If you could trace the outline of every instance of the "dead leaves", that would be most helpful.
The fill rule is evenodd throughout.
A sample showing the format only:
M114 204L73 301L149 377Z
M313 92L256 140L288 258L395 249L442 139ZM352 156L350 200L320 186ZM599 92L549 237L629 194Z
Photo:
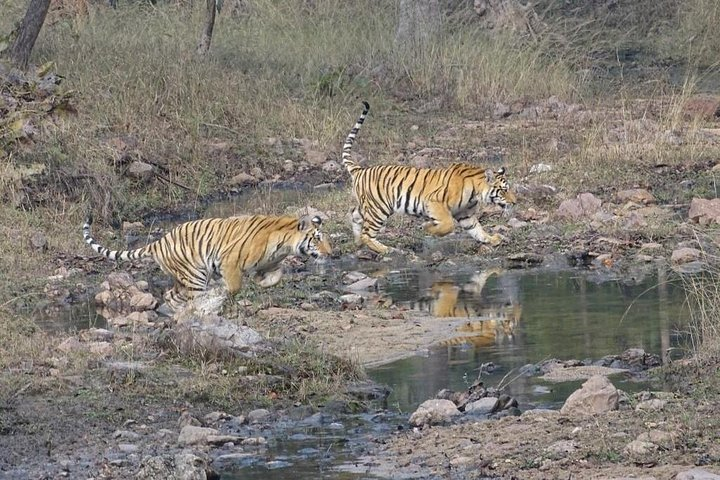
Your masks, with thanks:
M60 113L75 113L71 101L76 92L61 88L62 77L55 72L55 62L49 62L25 73L6 66L0 63L0 151L7 154L19 143L29 141L50 121L55 121Z

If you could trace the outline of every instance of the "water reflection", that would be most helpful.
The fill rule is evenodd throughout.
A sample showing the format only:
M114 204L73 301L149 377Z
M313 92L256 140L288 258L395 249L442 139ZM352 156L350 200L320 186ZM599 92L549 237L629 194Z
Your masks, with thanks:
M371 374L375 380L388 384L395 390L390 400L404 411L412 409L420 402L432 397L442 388L465 389L479 376L482 365L492 361L499 368L482 376L486 384L493 385L512 379L518 367L550 358L592 360L620 353L629 348L638 347L666 358L680 346L688 315L684 307L684 292L668 280L668 272L659 268L656 277L636 284L613 281L596 282L591 272L577 271L550 272L544 271L509 271L493 270L475 273L459 271L444 275L429 271L419 272L406 271L387 276L384 288L395 304L425 314L442 317L468 318L459 328L463 336L444 342L426 358L417 357L403 360L373 370ZM512 381L508 391L526 406L557 406L578 384L548 385L536 378L518 377ZM634 390L633 385L624 385L625 390Z

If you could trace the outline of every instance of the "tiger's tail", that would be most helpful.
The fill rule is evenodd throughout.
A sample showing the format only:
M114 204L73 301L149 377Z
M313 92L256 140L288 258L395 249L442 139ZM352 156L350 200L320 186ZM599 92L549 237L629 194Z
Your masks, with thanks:
M351 150L357 134L362 126L369 111L370 107L368 101L363 101L364 109L353 127L346 138L342 152L342 160L343 164L347 169L352 177L356 171L363 169L361 166L351 159Z
M114 260L130 260L137 259L149 256L153 256L149 247L153 244L134 250L111 250L102 246L93 239L90 232L90 228L94 219L90 213L87 217L83 226L83 237L85 242L97 253L104 256L109 259Z

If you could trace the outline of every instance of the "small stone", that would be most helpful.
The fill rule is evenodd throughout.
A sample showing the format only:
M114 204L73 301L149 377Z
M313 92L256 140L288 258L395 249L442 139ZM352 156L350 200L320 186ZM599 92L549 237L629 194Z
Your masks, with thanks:
M675 265L679 265L700 260L702 256L702 252L697 249L689 247L682 247L673 251L671 255L671 263Z
M637 456L644 456L653 452L659 448L654 443L637 440L634 440L625 446L624 451L627 455Z
M498 406L498 398L494 397L485 397L470 403L465 406L465 412L474 414L479 415L489 414L493 412Z
M537 163L539 164L532 165L530 169L530 173L539 173L552 171L552 166L548 164L541 163Z
M128 454L138 452L139 448L136 444L120 443L122 444L118 444L118 450L119 450L124 453Z
M128 168L128 175L135 178L142 180L146 180L151 179L154 175L154 167L147 163L140 161L133 161Z
M219 435L219 431L215 429L189 425L183 427L177 440L178 444L184 446L209 444L208 437Z
M229 179L226 183L229 186L240 187L253 186L259 183L259 179L254 176L244 172L236 175Z
M339 297L340 302L347 308L354 308L352 307L358 308L364 303L364 299L361 295L357 294L346 294Z
M410 417L409 421L410 425L419 427L427 425L433 425L447 422L461 413L453 402L449 400L437 399L432 399L424 402L417 409Z
M368 277L358 281L344 287L344 290L352 292L357 291L364 291L375 290L378 282L377 278Z
M46 239L45 235L39 232L36 232L31 235L30 240L31 245L36 249L43 251L47 250L48 246L47 237Z
M260 445L264 445L268 442L267 441L264 437L258 436L260 437L250 437L243 440L242 440L241 444L243 445L247 445L251 446L254 445L258 446Z
M659 399L649 399L651 400L640 401L636 406L635 411L642 411L661 410L665 408L667 401Z
M248 423L253 424L259 423L265 420L267 420L270 415L269 410L265 409L257 409L252 411L247 414L247 419Z

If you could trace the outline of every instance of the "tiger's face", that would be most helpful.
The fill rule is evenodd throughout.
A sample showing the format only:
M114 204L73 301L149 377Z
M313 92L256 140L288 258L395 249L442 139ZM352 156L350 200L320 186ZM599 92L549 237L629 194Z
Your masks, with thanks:
M496 172L492 172L490 169L486 170L486 177L491 187L490 198L490 202L503 207L503 214L506 216L510 214L514 205L516 204L517 199L514 193L511 189L508 181L505 175L505 168L501 167Z
M322 223L320 216L315 216L310 219L304 218L300 220L298 228L302 235L302 240L298 247L298 252L303 255L310 256L317 258L329 256L332 252L332 248L325 235L319 230Z

